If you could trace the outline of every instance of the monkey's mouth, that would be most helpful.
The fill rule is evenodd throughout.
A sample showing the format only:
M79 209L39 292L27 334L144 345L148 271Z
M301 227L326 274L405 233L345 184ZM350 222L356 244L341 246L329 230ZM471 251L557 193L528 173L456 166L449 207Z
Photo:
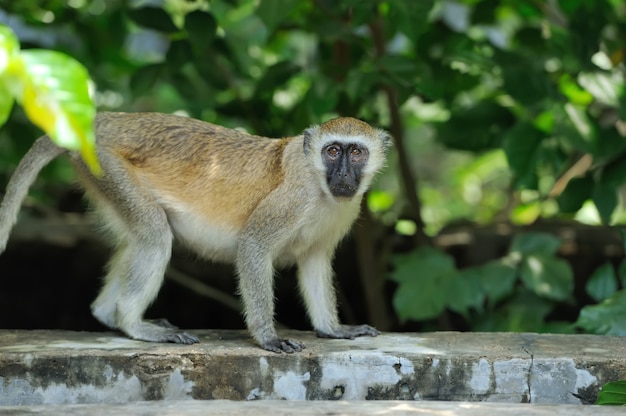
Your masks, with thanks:
M354 196L357 191L357 187L346 184L337 184L335 185L330 185L329 188L331 193L334 197L343 198L350 198Z

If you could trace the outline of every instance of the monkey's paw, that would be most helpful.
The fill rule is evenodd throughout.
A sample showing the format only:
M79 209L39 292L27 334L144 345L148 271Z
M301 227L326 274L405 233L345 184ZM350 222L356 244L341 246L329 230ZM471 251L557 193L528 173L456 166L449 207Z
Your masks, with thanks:
M177 329L166 321L158 320L158 325L152 322L142 321L122 331L131 338L151 342L165 342L183 344L193 344L199 342L199 338L196 336Z
M348 339L353 339L360 336L376 336L380 334L378 330L368 325L341 325L329 332L316 331L316 335L321 338Z
M289 353L300 352L306 348L305 345L299 342L288 339L276 338L266 342L260 344L266 350L271 351L277 353Z

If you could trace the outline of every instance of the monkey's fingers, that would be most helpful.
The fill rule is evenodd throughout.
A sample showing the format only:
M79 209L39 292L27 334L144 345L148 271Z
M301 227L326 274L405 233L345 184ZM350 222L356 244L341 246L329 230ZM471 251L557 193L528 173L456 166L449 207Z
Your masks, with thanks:
M199 338L197 336L183 332L177 332L174 334L174 338L172 342L182 344L192 344L197 343L199 342Z
M199 338L196 336L180 330L167 327L160 326L150 322L145 321L141 321L126 328L121 329L126 335L133 339L151 342L158 342L184 344L193 344L199 342Z
M266 342L261 345L264 349L277 353L289 353L300 352L307 347L302 343L293 340L277 338L271 341Z

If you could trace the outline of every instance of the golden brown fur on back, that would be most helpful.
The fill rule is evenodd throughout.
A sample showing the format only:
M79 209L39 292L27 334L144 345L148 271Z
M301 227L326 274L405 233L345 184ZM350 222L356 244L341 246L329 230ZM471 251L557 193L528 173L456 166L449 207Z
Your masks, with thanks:
M150 184L150 188L158 190L157 199L163 199L174 205L183 205L193 210L195 214L209 218L214 222L242 225L262 198L270 193L283 179L282 159L283 149L289 139L270 139L184 117L154 113L102 113L97 116L96 133L100 125L106 124L107 135L97 143L98 147L105 148L129 163L129 168L139 180ZM235 147L239 156L237 163L227 162L217 156L225 148ZM136 127L129 131L124 128L128 125ZM206 151L207 146L214 151ZM212 192L212 188L220 191Z

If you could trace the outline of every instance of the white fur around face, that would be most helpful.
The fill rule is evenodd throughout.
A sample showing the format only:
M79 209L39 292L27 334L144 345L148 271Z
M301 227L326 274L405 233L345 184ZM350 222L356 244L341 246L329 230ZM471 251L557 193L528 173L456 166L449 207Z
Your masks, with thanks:
M328 195L330 194L326 187L326 168L322 159L322 149L332 143L356 143L367 149L368 153L368 160L362 170L362 175L357 195L362 195L368 189L375 174L384 167L387 147L389 146L390 138L388 134L382 130L370 128L368 133L347 134L330 131L326 131L320 126L313 126L304 133L308 138L308 147L310 155L312 155L312 164L318 175L318 179Z

